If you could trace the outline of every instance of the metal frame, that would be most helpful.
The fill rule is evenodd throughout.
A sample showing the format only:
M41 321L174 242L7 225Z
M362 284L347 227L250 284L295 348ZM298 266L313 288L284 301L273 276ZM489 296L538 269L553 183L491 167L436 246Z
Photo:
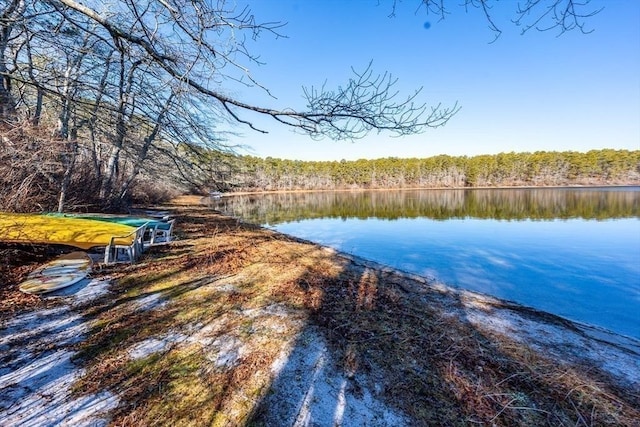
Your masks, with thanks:
M111 237L110 242L105 248L104 262L107 264L121 262L127 262L134 263L141 255L144 249L144 244L143 240L146 229L146 225L143 225L127 235ZM131 244L124 244L118 243L118 240L131 237L134 234L134 238ZM122 261L121 259L122 255L126 255L127 261Z

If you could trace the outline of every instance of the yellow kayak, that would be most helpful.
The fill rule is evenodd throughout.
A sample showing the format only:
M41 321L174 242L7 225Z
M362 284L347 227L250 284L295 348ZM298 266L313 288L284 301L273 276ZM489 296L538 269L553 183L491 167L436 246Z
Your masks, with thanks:
M136 237L134 232L137 228L121 224L77 218L59 217L35 214L22 214L0 213L0 242L36 244L57 244L73 246L86 250L100 246L107 246L111 241L111 237L120 236L114 243L122 245L131 245Z

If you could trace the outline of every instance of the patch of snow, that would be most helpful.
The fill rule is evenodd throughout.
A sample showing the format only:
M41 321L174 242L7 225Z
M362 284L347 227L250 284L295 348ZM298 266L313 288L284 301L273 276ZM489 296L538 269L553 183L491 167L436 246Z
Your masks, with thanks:
M632 338L619 336L611 332L597 329L571 322L573 329L562 325L528 318L506 307L492 307L489 311L482 307L480 299L475 303L470 300L465 302L464 317L479 330L489 330L509 337L519 342L525 343L536 350L562 361L577 363L585 360L613 376L625 384L637 387L640 382L640 342Z
M211 345L223 329L226 329L226 326L230 320L230 317L226 314L222 314L222 315L203 326L199 324L192 328L189 336L186 341L191 344L198 344L203 347L207 347Z
M106 425L107 420L99 418L100 414L117 406L118 399L110 393L106 392L94 395L89 395L71 399L70 392L72 385L85 372L76 368L71 359L73 352L65 350L61 350L35 358L31 363L0 377L0 389L4 397L0 401L0 422L4 425L36 426L49 425Z
M3 365L0 371L0 425L31 426L86 426L105 425L109 422L104 413L118 405L118 398L109 392L73 397L71 391L73 385L85 372L71 360L75 353L69 347L82 340L90 325L79 314L70 310L73 306L90 301L107 291L108 283L96 280L77 288L77 292L66 295L52 295L59 298L60 304L53 308L23 313L2 322L0 330L0 359Z
M155 353L168 351L171 347L177 343L185 341L187 337L181 334L175 333L171 333L161 338L149 338L133 346L128 352L130 357L135 360L143 358Z
M220 285L216 285L215 288L217 291L225 293L231 293L238 292L238 288L235 286L231 284L224 284Z
M270 391L263 402L264 414L260 419L265 425L322 426L340 426L344 427L406 425L410 424L405 417L374 396L368 387L358 387L358 377L352 377L337 367L321 334L309 327L299 336L294 348L289 351L285 350L272 366L272 372L275 378Z
M152 293L154 294L149 294L135 300L136 309L146 311L163 308L168 302L167 300L163 299L161 293Z
M76 293L74 297L71 301L72 306L76 306L84 304L88 302L104 295L108 293L108 289L110 284L110 280L105 278L106 279L95 279L91 280L87 286L82 288Z
M220 368L230 368L236 366L241 357L245 352L245 346L243 342L235 336L228 335L224 335L215 339L211 344L211 348L207 348L206 357L207 359L214 363L215 367Z
M62 306L51 309L47 309L39 311L23 313L3 322L0 331L0 348L10 348L15 346L19 342L28 339L32 341L40 335L48 333L53 330L58 329L64 324L73 321L67 318L69 311L67 306ZM75 319L79 318L79 316L72 315Z
M255 318L261 316L275 316L283 318L288 317L292 314L292 310L283 304L272 304L267 306L258 308L250 309L243 310L241 313L245 316L252 318Z
M108 287L110 283L110 279L108 278L92 279L86 278L70 286L63 288L44 294L43 293L43 298L51 299L58 298L73 306L77 306L90 301L108 292Z

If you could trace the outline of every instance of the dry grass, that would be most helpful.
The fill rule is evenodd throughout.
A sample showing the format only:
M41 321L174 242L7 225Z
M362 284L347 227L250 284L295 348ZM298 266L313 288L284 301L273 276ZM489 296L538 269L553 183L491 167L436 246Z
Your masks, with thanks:
M427 425L466 425L473 423L490 425L638 425L638 391L622 389L608 382L603 374L560 364L507 337L495 334L487 336L458 317L445 315L458 303L454 297L426 288L418 295L403 290L394 279L378 272L352 268L341 282L333 282L325 290L325 301L313 319L325 326L337 349L342 349L345 364L369 371L383 373L389 399L414 418Z
M260 404L271 389L273 362L295 343L300 332L308 323L319 327L351 382L352 391L377 385L377 396L412 419L415 425L499 425L510 426L551 425L556 426L639 425L639 391L623 387L594 366L577 366L550 359L507 336L483 332L454 313L463 305L459 297L402 275L349 260L323 248L236 221L198 207L173 206L179 240L168 246L152 250L138 265L104 269L103 273L117 277L111 294L83 309L86 316L93 318L93 330L80 346L78 359L88 370L74 390L78 394L111 388L121 396L121 404L112 421L113 425L259 425L266 408ZM168 341L162 351L134 358L131 350L153 338ZM140 307L141 301L152 301L152 307Z
M314 297L314 291L307 292L297 285L297 279L313 268L323 275L333 267L322 248L301 245L255 227L240 226L234 221L203 211L178 218L180 241L152 253L141 264L124 269L108 268L105 272L119 277L113 290L117 293L86 309L86 315L94 318L90 339L83 344L79 357L90 365L88 373L75 389L79 394L106 388L118 390L124 403L116 415L116 425L238 425L245 422L270 385L272 362L280 356L282 349L291 344L307 318L305 307ZM176 344L160 357L158 353L133 361L126 354L132 347L148 338L159 337L170 333L181 334L192 339ZM220 348L216 341L231 341L241 355L230 365L218 365L215 357ZM154 294L168 303L158 310L136 310L134 302ZM273 306L284 307L288 316L255 315L261 310Z

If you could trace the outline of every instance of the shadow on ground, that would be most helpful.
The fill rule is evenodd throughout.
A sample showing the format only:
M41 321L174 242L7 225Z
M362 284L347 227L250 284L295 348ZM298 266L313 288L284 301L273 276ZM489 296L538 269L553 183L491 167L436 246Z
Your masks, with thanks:
M519 326L512 321L522 314L526 317L536 316L535 311L481 296L429 284L423 280L359 260L348 262L337 277L318 282L317 275L303 278L297 283L308 293L314 285L321 288L322 300L312 310L309 325L297 340L287 362L280 370L270 390L254 414L253 422L266 425L465 425L472 423L496 425L598 425L632 423L637 414L638 396L633 394L633 384L621 387L609 380L611 376L594 366L579 366L568 360L549 359L515 339ZM492 328L479 328L478 323L467 320L478 311L489 317L494 316L512 327L514 335L506 336ZM544 314L536 317L535 322L566 329L570 326L566 320ZM631 362L637 369L638 353L626 355ZM569 347L574 342L560 343Z

